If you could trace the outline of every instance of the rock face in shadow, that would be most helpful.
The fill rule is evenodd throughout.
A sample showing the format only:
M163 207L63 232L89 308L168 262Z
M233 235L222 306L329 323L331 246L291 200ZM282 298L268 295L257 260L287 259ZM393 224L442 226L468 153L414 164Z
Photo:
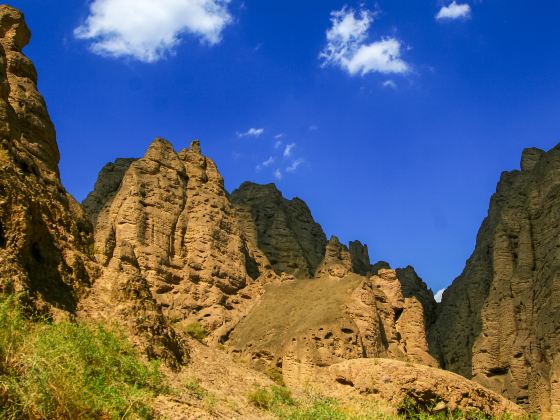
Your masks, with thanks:
M301 200L297 198L290 200L285 199L274 184L262 185L246 182L231 194L231 200L239 212L251 216L255 231L246 232L247 236L255 235L258 248L265 254L276 274L285 273L301 278L312 277L315 271L323 259L327 242L326 237L319 224L315 222L307 205ZM252 223L243 223L245 228Z
M74 315L78 300L86 291L96 274L96 267L92 259L91 251L93 240L92 227L80 206L62 187L58 173L59 156L54 127L49 117L44 100L36 88L37 76L33 64L21 51L30 41L30 32L20 12L8 6L1 5L0 13L0 292L25 292L36 310L55 316Z
M105 165L99 174L94 189L86 198L82 203L83 208L90 217L94 225L97 221L97 217L107 202L111 201L116 193L117 193L126 172L130 166L136 159L130 158L126 159L120 158L112 162Z
M372 267L369 255L368 246L356 240L349 243L349 252L351 257L352 265L352 271L357 274L366 276L372 274Z
M478 234L476 247L461 275L444 294L437 322L432 332L433 341L440 345L443 367L475 380L532 410L560 415L560 273L560 146L545 153L537 148L524 151L521 164L522 170L503 173L496 192L492 198L488 214Z

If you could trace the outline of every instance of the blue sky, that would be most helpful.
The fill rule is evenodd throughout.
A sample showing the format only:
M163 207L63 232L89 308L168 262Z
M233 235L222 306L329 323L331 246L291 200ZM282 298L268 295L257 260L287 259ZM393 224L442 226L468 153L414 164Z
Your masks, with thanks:
M287 197L303 197L328 235L336 234L344 241L359 239L369 244L372 260L386 259L395 266L413 265L434 291L447 286L460 272L473 249L476 235L501 171L518 168L522 148L532 146L548 149L560 141L560 24L560 3L556 1L489 0L465 1L414 0L344 1L317 0L277 1L249 0L97 0L93 2L70 0L21 0L8 3L23 10L34 37L25 51L38 67L40 87L58 131L63 183L81 201L91 189L101 166L117 157L141 156L154 136L168 138L178 150L199 137L205 153L216 161L230 191L246 180L263 183L276 182Z

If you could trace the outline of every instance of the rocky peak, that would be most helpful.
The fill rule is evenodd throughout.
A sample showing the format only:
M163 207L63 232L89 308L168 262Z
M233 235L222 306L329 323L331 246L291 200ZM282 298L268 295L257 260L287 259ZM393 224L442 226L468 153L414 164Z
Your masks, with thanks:
M118 189L126 172L130 166L136 159L130 158L119 158L109 163L104 166L99 174L93 190L82 203L85 210L90 217L93 223L95 224L99 213L106 203L111 200Z
M372 269L369 255L368 246L363 244L359 241L351 241L349 244L349 250L352 262L352 271L357 274L364 275L369 275Z
M320 225L315 222L308 207L302 200L295 198L291 200L285 199L274 184L261 185L246 182L231 194L231 199L239 214L245 215L246 220L242 223L247 236L255 235L258 248L265 254L276 273L285 273L294 275L298 277L311 277L323 259L327 242L326 237ZM255 225L255 233L247 230L251 225Z
M529 171L533 170L533 169L545 152L543 150L536 148L528 148L523 151L521 161L521 167L522 171Z
M11 142L5 147L12 152L15 160L23 171L36 173L46 182L60 183L58 170L59 154L54 126L51 121L43 98L37 90L37 76L34 65L21 51L30 40L30 32L24 20L22 12L2 4L0 8L0 44L5 55L5 77L3 90L8 92L8 99L11 109L1 113L13 114L0 119L9 119L11 123Z
M6 5L0 5L0 36L2 39L2 44L9 47L9 49L16 51L21 51L30 41L31 33L25 21L22 13L18 10Z
M336 236L332 236L327 244L324 258L317 270L316 276L327 275L335 277L342 278L352 271L352 263L351 256L346 246L342 244Z

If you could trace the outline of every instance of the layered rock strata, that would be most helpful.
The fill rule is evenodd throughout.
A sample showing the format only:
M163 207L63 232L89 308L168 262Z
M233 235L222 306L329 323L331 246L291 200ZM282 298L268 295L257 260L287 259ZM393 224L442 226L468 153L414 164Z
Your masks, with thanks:
M440 346L443 367L484 384L531 410L560 416L560 384L559 380L560 328L560 145L546 153L537 149L529 149L523 152L521 171L503 172L495 194L491 200L489 211L478 234L476 247L463 272L444 294L437 322L432 332L433 341Z
M37 75L33 64L21 51L30 41L30 32L20 12L3 4L0 8L0 291L12 293L24 292L36 310L55 316L72 316L75 312L78 300L86 291L96 275L96 267L92 260L91 250L93 241L92 227L80 206L62 187L58 173L59 156L54 127L49 117L44 100L37 89Z
M104 266L104 277L111 279L122 275L123 264L134 270L133 276L141 277L166 316L172 322L185 326L198 321L208 330L215 330L231 320L236 307L260 293L255 289L244 300L237 293L245 289L266 271L266 261L257 262L252 254L258 253L243 236L234 211L223 185L223 180L213 161L202 155L199 142L195 141L189 148L176 153L170 143L162 139L155 139L142 159L133 160L121 160L102 171L94 190L87 199L87 208L92 210L91 217L95 219L95 247L97 260Z

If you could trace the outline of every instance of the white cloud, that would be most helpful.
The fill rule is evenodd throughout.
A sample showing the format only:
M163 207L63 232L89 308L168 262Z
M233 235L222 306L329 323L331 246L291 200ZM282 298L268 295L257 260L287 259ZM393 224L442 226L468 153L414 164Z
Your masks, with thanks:
M282 145L284 143L280 140L279 140L275 142L274 147L275 150L279 149Z
M256 166L256 170L259 171L263 168L269 167L271 165L275 162L275 160L272 156L268 158L268 159L261 163Z
M282 172L278 169L276 169L274 173L274 177L278 180L282 180L283 176Z
M241 133L238 132L237 135L239 138L248 137L253 137L257 138L261 136L264 132L264 129L262 128L250 128L248 131Z
M286 171L289 172L295 172L302 163L304 163L304 160L302 159L295 159L290 166L286 168Z
M91 50L96 54L118 57L131 57L144 62L154 62L164 57L180 43L182 35L190 34L213 46L221 41L223 29L233 20L227 8L229 0L94 0L90 6L89 15L84 24L75 29L74 33L77 38L91 41Z
M435 302L441 303L443 295L446 289L445 288L440 290L434 295L434 299L437 301Z
M312 132L320 130L318 129L320 128L316 125L310 125L308 128L308 130Z
M374 72L386 74L394 73L401 74L409 71L410 67L401 57L401 42L395 38L389 37L370 43L366 43L367 35L375 16L372 12L365 10L356 11L345 6L341 10L332 12L331 17L332 26L326 33L327 45L319 56L323 61L323 66L332 65L340 67L351 75L363 75Z
M447 20L464 19L468 19L471 15L471 8L469 4L459 4L454 0L449 6L445 6L441 8L436 16L436 20Z
M276 135L273 137L276 139L281 139L286 137L286 134L284 133L280 133Z
M385 80L382 84L383 87L395 89L397 88L397 85L393 80L389 79L387 80Z
M291 143L286 146L283 153L283 156L287 158L291 156L294 148L296 147L296 145L295 143Z

